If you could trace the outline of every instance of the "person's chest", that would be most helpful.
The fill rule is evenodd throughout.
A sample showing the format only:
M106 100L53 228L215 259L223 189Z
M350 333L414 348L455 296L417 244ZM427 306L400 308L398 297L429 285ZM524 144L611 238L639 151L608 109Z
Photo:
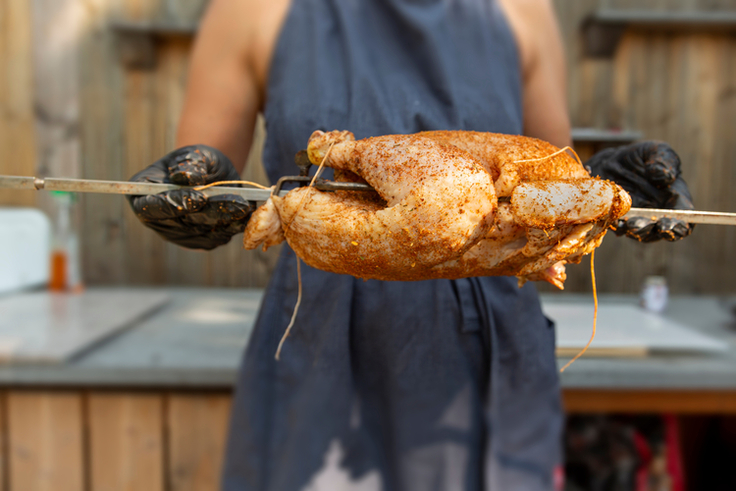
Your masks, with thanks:
M406 0L293 0L277 34L269 30L273 54L267 63L261 58L261 76L266 88L264 110L268 135L263 159L272 179L290 173L294 153L304 146L314 130L348 129L358 138L389 134L407 134L426 130L451 129L517 134L522 131L521 84L516 45L502 12L496 2L485 0L410 1Z
M295 3L303 0L269 0L268 4L254 13L259 18L255 25L255 30L249 56L252 62L259 91L265 99L269 82L269 75L276 48L289 15ZM519 62L520 66L525 66L527 57L523 29L519 29L519 23L513 21L514 11L505 6L505 1L499 1L497 7L509 19L508 26L513 34L513 38L518 45ZM391 79L392 74L388 73L386 78ZM350 2L359 4L359 0ZM324 20L329 23L329 18ZM309 46L304 46L305 51Z

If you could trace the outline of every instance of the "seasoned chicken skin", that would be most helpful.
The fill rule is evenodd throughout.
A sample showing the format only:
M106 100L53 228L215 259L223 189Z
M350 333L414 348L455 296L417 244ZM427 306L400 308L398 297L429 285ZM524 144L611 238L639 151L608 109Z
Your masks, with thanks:
M306 187L293 190L283 197L273 196L252 215L245 233L244 244L247 249L275 244L285 240L308 265L324 270L369 279L402 281L496 275L518 276L521 280L546 280L562 288L565 278L564 263L576 261L599 245L609 226L630 209L630 197L613 182L591 178L579 162L552 145L532 138L479 132L441 131L404 135L388 135L356 141L348 131L315 132L310 138L307 150L310 161L317 166L323 161L335 170L335 180L366 181L376 192L323 192Z

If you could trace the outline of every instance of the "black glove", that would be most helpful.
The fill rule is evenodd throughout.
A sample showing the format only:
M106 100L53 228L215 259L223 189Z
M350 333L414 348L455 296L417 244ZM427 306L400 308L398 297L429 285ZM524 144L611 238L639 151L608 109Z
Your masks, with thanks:
M227 243L232 236L243 231L256 205L236 195L220 195L208 198L202 192L191 189L182 189L151 195L127 196L135 215L143 224L154 230L166 240L187 248L210 250ZM179 185L194 186L229 180L239 180L240 176L228 158L218 150L204 145L194 145L178 149L168 154L131 178L132 182L173 183Z
M595 154L584 164L591 175L612 181L619 185L631 195L633 207L690 210L694 209L691 196L686 184L681 176L681 163L679 157L667 143L647 141L615 148L609 148ZM669 218L654 219L643 217L634 217L626 220L620 219L616 226L616 235L625 235L643 242L651 242L663 239L674 241L689 236L694 226L683 221Z

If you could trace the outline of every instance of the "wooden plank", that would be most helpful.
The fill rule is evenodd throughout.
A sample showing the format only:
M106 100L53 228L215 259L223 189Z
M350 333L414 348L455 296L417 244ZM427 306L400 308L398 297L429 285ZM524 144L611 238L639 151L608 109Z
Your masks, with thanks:
M565 0L555 0L554 5L562 36L567 60L568 100L568 105L573 126L592 126L591 122L582 119L581 115L585 109L581 108L582 92L585 88L580 75L582 67L580 52L581 46L579 39L579 27L583 19L598 6L596 0L580 0L573 2Z
M639 131L632 131L610 130L595 128L582 128L576 127L571 130L572 135L572 139L575 144L583 143L599 145L619 145L628 144L634 141L641 139L642 135Z
M736 391L678 390L661 390L657 389L645 390L563 389L563 404L568 414L581 413L663 413L694 414L736 414Z
M230 286L241 285L249 287L259 287L266 284L276 263L281 246L271 248L265 252L259 249L245 252L242 245L242 235L238 235L232 239L231 243L217 251L217 254L211 255L210 270L210 283L219 286ZM263 118L259 116L255 129L252 147L243 174L243 179L266 185L270 185L261 161L263 146L265 139L265 126Z
M78 392L8 391L7 399L9 468L10 478L10 490L67 491L78 491L84 489L84 479L82 397Z
M122 70L124 88L124 111L122 115L125 131L122 143L125 158L123 172L123 179L128 179L163 155L164 143L155 128L155 114L162 95L158 92L156 71ZM125 266L121 281L136 284L161 284L166 282L165 243L159 236L143 227L133 214L125 202L121 208L119 218L123 225L120 240L123 245L120 256L117 260ZM120 18L130 21L146 21L155 17L161 6L161 0L124 0L123 12Z
M167 417L168 431L169 482L172 491L199 491L218 490L226 440L231 401L231 395L209 394L174 394L169 397Z
M692 191L698 202L708 206L722 208L729 202L728 195L734 192L729 188L734 182L725 183L723 177L728 168L734 164L716 156L724 150L725 143L732 139L733 123L730 124L730 131L717 127L719 107L723 100L720 95L723 89L722 67L718 66L721 36L706 36L693 37L693 58L694 62L691 66L691 87L699 86L690 96L690 111L695 111L695 120L697 124L697 133L691 133L689 139L692 151L695 155L688 169ZM726 248L726 239L733 231L712 227L699 230L698 252L704 255L700 260L711 273L710 278L703 278L700 274L696 280L697 286L725 288L734 283L729 269L736 266L732 251Z
M717 62L721 70L720 76L721 81L716 112L716 127L718 131L717 140L719 144L715 154L715 160L720 163L721 167L718 173L720 184L718 193L719 197L719 206L727 210L736 210L736 195L733 191L733 187L736 183L736 169L734 165L736 161L736 141L732 138L736 131L736 42L732 39L727 39L721 50L720 58ZM725 251L736 251L736 230L728 230L724 232L723 245ZM729 266L734 267L735 260L729 256L730 262ZM690 276L696 273L698 271L691 271Z
M662 102L669 114L669 118L661 138L675 142L675 148L683 161L683 174L686 181L692 186L702 171L706 175L710 170L699 167L692 152L692 130L689 124L697 117L681 117L690 111L683 94L687 94L690 90L689 74L692 69L693 58L689 55L691 40L686 36L679 36L671 40L669 51L670 62L670 91ZM684 291L692 291L690 285L694 285L698 276L704 274L703 265L698 263L699 253L698 249L704 233L709 235L709 226L698 230L682 244L678 244L677 253L672 256L672 269L679 273L675 276L670 276L669 280L673 291L677 291L684 287ZM707 205L702 202L702 198L697 193L693 195L696 205L702 209Z
M21 175L34 175L36 168L36 158L34 116L34 80L33 65L31 4L25 0L0 0L0 157L0 174ZM35 193L24 191L14 191L4 190L0 195L0 205L31 206L36 202Z
M0 488L4 491L9 490L9 469L8 440L7 401L7 395L5 391L1 391L0 394Z
M150 21L113 20L110 25L111 29L118 33L126 35L147 36L157 38L180 37L184 37L188 38L196 35L198 28L198 24L158 23L154 23Z
M89 394L88 404L90 459L90 490L95 491L156 491L164 489L163 401L163 396L154 394L102 393Z
M158 111L156 124L160 125L157 129L165 146L163 153L169 152L175 148L176 129L183 105L189 59L188 54L191 45L186 42L176 42L172 41L161 46L160 51L160 60L157 72L159 90ZM166 280L175 284L190 285L208 284L211 277L208 273L208 262L212 260L212 256L222 254L222 249L204 253L200 251L187 250L171 244L166 244ZM187 264L188 268L180 268L180 264Z
M593 358L597 357L604 358L644 358L650 355L650 350L646 347L623 347L601 348L590 348L586 350L584 356ZM582 348L561 347L557 347L555 351L556 358L572 358L581 352Z
M125 154L125 180L155 161L161 155L155 155L156 137L153 118L156 110L157 98L155 74L148 71L126 71L124 75L126 88L125 93L125 107L124 120L126 137L124 142ZM125 203L121 218L123 226L121 239L124 243L122 260L126 263L124 282L137 284L160 284L165 282L164 241L154 232L145 229Z
M585 41L585 53L590 56L605 57L612 57L618 48L619 43L625 32L640 31L650 34L659 33L732 33L736 30L736 12L722 11L659 11L648 9L625 10L615 9L602 9L594 12L588 16L582 26L583 37Z
M82 174L85 178L114 180L127 179L124 170L124 82L122 70L117 61L115 39L108 27L109 19L123 16L121 0L88 0L87 5L88 19L84 35L80 41L80 133L82 141ZM101 282L108 284L120 284L125 278L127 263L121 238L123 225L121 217L126 203L118 196L82 196L83 226L81 237L84 278L90 283Z
M31 0L33 23L33 59L35 79L34 95L36 143L38 160L35 175L42 177L63 177L72 178L81 177L79 123L79 44L86 20L86 10L82 0ZM55 216L56 204L48 193L36 193L37 205L51 216ZM77 216L73 217L74 223L79 223L79 207L72 210Z
M79 147L80 143L78 131L79 121L79 44L83 31L86 18L84 6L81 0L33 0L33 43L35 83L34 97L39 161L39 176L76 178L80 176Z
M736 30L736 12L720 11L660 11L648 9L625 10L619 9L603 9L594 13L591 17L591 21L603 25L625 25L635 28L641 28L651 31L689 31L712 32L718 30Z

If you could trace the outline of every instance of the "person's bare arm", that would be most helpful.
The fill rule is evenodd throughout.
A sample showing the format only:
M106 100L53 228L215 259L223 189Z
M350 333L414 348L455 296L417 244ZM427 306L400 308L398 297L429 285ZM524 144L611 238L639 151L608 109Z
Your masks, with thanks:
M290 0L212 0L193 51L183 112L179 124L176 148L130 178L133 182L167 183L189 186L239 180L250 146L257 111L263 104L268 68L276 37ZM161 193L128 197L132 209L138 219L166 240L187 248L209 250L227 243L235 235L243 231L256 207L254 203L234 195L207 196L195 189L181 188Z
M204 144L218 149L229 157L238 171L242 171L251 143L257 112L262 102L253 59L250 47L256 45L257 32L253 29L255 13L252 6L254 2L239 0L212 0L204 18L194 46L189 72L183 111L180 120L176 140L176 147L198 144Z
M559 147L571 145L570 126L566 93L566 63L560 33L551 0L501 0L502 7L516 36L522 66L523 86L523 113L525 134L548 141Z

